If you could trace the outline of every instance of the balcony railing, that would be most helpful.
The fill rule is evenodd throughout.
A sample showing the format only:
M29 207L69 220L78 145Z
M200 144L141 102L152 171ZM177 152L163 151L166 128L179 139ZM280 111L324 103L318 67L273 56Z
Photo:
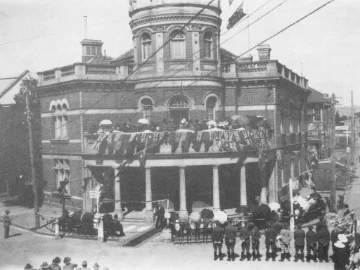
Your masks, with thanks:
M75 80L105 80L103 81L120 80L126 78L129 74L127 66L122 66L118 67L111 65L98 65L82 63L75 63L75 64L68 66L63 67L38 73L38 86L44 86L49 85L61 82L65 82ZM130 76L129 80L133 79Z

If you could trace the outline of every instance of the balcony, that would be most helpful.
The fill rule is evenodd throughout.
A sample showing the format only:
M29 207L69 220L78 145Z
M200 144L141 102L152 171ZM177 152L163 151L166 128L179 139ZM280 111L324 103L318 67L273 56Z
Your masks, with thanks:
M268 62L259 61L239 63L236 64L236 72L234 72L234 68L230 68L224 77L227 78L233 78L238 77L244 80L249 79L268 77L273 78L277 78L281 77L301 87L306 88L308 87L308 80L304 78L290 70L285 66L275 60L267 61Z
M145 152L150 156L166 156L173 155L174 157L185 156L208 156L214 154L230 156L240 157L239 153L256 157L257 149L265 145L270 148L271 143L263 144L264 140L269 142L272 138L261 138L262 135L267 133L245 130L217 130L208 130L197 132L186 130L156 132L144 131L146 132L125 133L118 131L109 132L97 134L84 134L84 155L91 155L111 156L115 159L130 159L135 158Z
M113 81L125 79L129 74L129 70L127 66L121 66L119 67L111 65L106 65L79 63L75 63L75 64L46 71L38 73L38 87L50 85L58 83L71 81L78 80L88 80Z

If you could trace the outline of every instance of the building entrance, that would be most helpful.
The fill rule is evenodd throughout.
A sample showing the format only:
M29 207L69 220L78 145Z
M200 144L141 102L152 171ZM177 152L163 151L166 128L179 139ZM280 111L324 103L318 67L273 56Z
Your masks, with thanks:
M170 119L171 117L174 121L174 123L178 125L181 121L184 118L188 120L189 116L189 111L190 107L189 102L186 98L185 96L181 95L177 96L175 96L170 102L169 106L170 114Z

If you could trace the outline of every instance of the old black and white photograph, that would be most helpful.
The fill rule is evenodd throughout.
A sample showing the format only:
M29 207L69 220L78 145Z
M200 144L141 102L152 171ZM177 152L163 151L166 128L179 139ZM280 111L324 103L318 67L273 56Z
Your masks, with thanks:
M360 48L360 0L43 0L0 0L0 270L7 270L194 270L237 269L274 270L360 270L360 89L359 77Z

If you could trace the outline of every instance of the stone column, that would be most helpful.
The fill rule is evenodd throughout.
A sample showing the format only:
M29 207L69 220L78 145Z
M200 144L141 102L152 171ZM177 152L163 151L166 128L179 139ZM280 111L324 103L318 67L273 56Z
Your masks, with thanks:
M153 217L152 198L152 192L151 173L151 168L147 167L145 169L145 174L146 198L146 212L145 217L146 221L151 222L153 221Z
M273 202L277 201L277 188L276 173L277 165L275 165L269 181L269 202Z
M218 165L213 165L213 211L220 211L220 195L219 184L219 180Z
M120 170L119 168L115 168L114 171L114 191L115 197L114 195L115 201L115 214L117 214L120 221L121 220L123 219L123 216L121 204L121 193L120 174Z
M260 201L262 204L266 204L268 203L267 200L267 195L268 189L265 185L265 187L262 187L260 197ZM264 179L265 181L266 175L266 170L264 169L261 173L260 178L261 176L261 182L265 182Z
M185 218L189 217L188 216L186 200L186 184L185 171L185 167L179 167L180 181L180 206L179 213L180 217Z
M240 169L240 212L242 213L246 213L248 209L247 203L247 199L246 174L246 166L247 165L243 164Z

